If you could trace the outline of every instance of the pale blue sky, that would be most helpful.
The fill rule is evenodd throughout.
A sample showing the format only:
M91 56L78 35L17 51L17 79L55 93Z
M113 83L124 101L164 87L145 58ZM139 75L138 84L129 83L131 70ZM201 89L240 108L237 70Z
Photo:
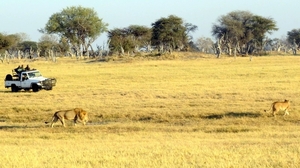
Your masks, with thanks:
M194 40L201 37L211 37L212 24L216 22L221 15L225 15L232 11L239 10L245 10L264 17L270 17L275 20L279 29L270 36L272 38L286 36L287 32L295 28L300 28L300 0L250 0L246 1L242 0L159 0L8 0L1 0L0 7L0 32L10 34L25 32L32 41L38 41L42 34L36 30L43 28L51 15L67 7L74 6L80 6L93 8L97 12L99 17L105 22L109 24L109 29L127 27L131 25L142 25L151 27L151 24L162 17L167 17L170 15L175 15L181 18L186 22L191 23L198 26L198 30L193 34ZM106 34L103 34L93 43L101 46L106 39Z

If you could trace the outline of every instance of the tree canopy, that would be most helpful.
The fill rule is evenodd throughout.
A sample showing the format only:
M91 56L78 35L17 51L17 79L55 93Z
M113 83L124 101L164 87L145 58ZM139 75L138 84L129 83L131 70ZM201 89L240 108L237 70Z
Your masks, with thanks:
M183 49L183 48L188 46L189 40L189 33L195 31L197 28L197 26L190 24L185 24L181 18L174 15L171 15L166 18L163 17L157 20L156 22L152 23L152 36L151 40L152 44L158 46L162 47L165 46L170 48L171 49Z
M0 33L0 51L5 50L11 45L12 45L12 40L5 35Z
M124 28L116 28L108 31L108 37L110 41L109 46L111 51L118 52L124 54L124 52L128 52L138 50L142 47L143 47L150 43L151 33L151 29L145 26L135 25L131 25L131 26Z
M224 47L225 45L230 56L231 54L231 48L238 52L243 53L241 52L248 54L249 51L253 51L254 48L262 49L264 40L265 40L266 34L278 29L275 22L272 18L265 18L261 16L254 15L250 12L246 11L234 11L222 16L218 19L218 23L214 24L212 28L212 35L220 42ZM257 48L254 46L258 46Z
M296 43L297 46L300 47L300 29L294 29L292 30L287 32L287 39L290 44L292 44Z
M22 42L22 38L21 38L20 34L11 34L7 35L3 34L0 33L0 51L4 51L5 50L9 52L11 52L11 50L19 50L20 48L19 44Z
M68 43L79 50L80 47L82 47L86 50L93 41L104 32L107 31L108 24L103 22L98 16L94 9L90 8L85 8L80 6L76 7L75 6L71 7L68 7L59 12L52 15L49 20L46 24L45 28L40 31L50 34L58 34L62 38L68 39Z

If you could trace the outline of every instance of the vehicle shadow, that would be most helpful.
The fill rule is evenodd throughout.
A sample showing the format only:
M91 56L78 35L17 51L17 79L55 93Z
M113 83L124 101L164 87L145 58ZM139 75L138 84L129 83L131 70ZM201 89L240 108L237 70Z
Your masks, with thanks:
M0 90L0 93L6 93L10 94L23 93L29 93L34 92L30 90L30 91L21 90L17 92L13 92L10 90Z
M227 112L224 114L212 114L200 117L206 119L214 119L231 118L257 118L262 116L263 115L259 113L247 112Z

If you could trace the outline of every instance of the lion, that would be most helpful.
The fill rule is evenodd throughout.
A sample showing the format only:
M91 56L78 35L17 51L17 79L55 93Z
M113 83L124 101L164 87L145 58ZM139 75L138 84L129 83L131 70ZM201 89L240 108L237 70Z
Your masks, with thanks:
M272 110L272 113L274 117L276 117L276 113L280 112L278 111L282 111L286 112L284 114L284 116L289 115L289 112L288 111L290 107L290 101L288 100L284 100L283 102L277 101L278 102L273 102L271 105L270 109L269 110L265 110L263 111L268 112Z
M78 121L83 123L84 127L85 126L87 121L88 121L88 113L84 110L81 108L73 108L75 109L67 110L63 110L55 112L52 118L51 125L52 129L55 122L56 123L59 119L60 121L65 128L65 120L73 120L74 122L74 126L76 126L76 124ZM48 124L50 122L45 122L45 124Z

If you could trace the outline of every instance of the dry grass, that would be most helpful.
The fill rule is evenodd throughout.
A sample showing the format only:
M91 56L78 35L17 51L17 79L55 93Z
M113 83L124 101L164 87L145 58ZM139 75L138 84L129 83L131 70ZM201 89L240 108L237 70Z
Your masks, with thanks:
M11 93L9 89L0 88L0 143L1 147L0 156L1 160L0 167L297 167L299 163L300 152L299 141L300 135L299 126L300 122L299 105L300 100L298 88L300 84L298 74L300 70L298 57L290 56L255 57L250 63L249 58L228 58L216 59L212 57L188 53L184 55L177 53L172 56L161 58L134 58L126 57L113 62L100 62L93 60L76 60L61 58L55 63L44 61L26 62L12 61L8 64L0 64L0 75L4 80L5 75L20 64L28 64L40 70L45 77L57 77L57 85L52 91L26 92ZM44 125L44 121L49 120L56 110L73 108L81 107L90 112L90 121L86 127L80 125L74 128L69 121L67 128L62 128L59 123L52 129ZM289 98L292 102L291 115L284 118L281 112L275 119L262 111L269 108L272 102Z

